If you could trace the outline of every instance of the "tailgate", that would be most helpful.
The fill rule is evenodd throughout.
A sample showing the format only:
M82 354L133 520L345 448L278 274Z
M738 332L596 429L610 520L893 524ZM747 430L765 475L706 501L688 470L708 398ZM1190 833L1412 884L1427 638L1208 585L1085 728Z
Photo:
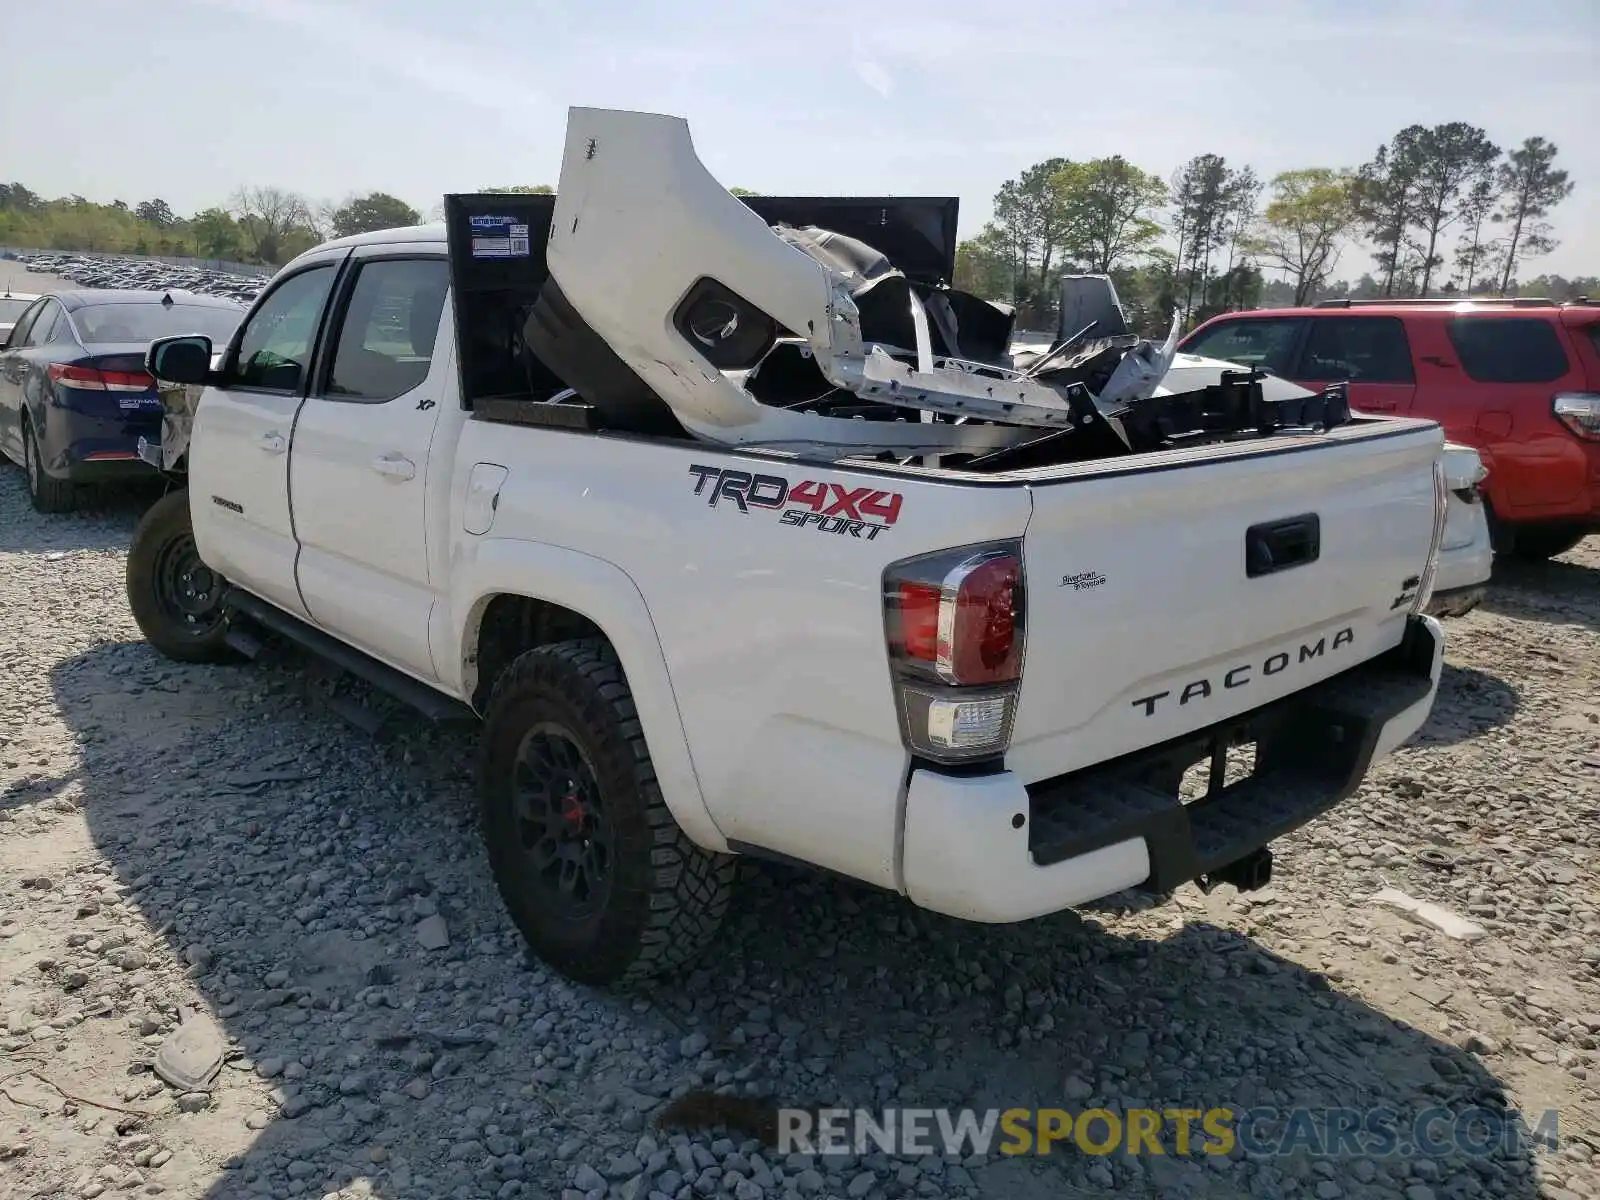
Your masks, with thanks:
M1347 426L1328 433L1174 452L1113 475L1103 459L1036 482L1024 544L1027 608L1026 658L1008 765L1028 783L1062 774L1226 720L1327 678L1397 645L1435 533L1434 463L1441 453L1444 435L1431 421L1390 421Z

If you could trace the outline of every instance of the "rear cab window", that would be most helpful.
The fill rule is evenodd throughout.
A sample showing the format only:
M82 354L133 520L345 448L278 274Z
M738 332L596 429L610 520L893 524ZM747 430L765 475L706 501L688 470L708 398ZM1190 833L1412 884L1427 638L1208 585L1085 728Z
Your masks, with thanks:
M1572 367L1552 321L1536 317L1512 317L1497 315L1472 315L1454 317L1447 326L1449 338L1460 360L1463 371L1475 382L1513 384L1551 383L1564 377Z
M1183 353L1219 359L1248 367L1260 367L1282 377L1291 377L1295 347L1306 318L1247 318L1225 321L1202 331L1183 347Z

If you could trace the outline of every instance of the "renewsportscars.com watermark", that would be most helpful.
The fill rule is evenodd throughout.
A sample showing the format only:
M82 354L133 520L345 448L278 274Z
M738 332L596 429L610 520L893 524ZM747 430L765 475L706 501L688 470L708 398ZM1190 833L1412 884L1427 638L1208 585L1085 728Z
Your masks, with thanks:
M1383 1157L1497 1157L1558 1146L1558 1112L1546 1109L1530 1124L1519 1111L1483 1107L1454 1110L1433 1107L1407 1117L1390 1108L1256 1108L1246 1110L1183 1108L1108 1110L1026 1109L989 1110L914 1108L871 1110L836 1108L778 1110L778 1149L780 1153L860 1155L875 1152L907 1157L1048 1154L1059 1148L1094 1155L1228 1155L1240 1152L1253 1158L1289 1155Z

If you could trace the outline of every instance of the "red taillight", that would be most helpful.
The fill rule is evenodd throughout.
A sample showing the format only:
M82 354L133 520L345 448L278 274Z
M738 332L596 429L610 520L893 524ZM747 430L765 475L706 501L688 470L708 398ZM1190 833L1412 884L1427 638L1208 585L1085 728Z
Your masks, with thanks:
M47 369L49 379L63 386L83 390L126 392L146 392L154 387L154 378L143 371L120 371L106 370L74 364L51 364Z
M1556 395L1553 400L1553 416L1577 436L1589 440L1600 440L1600 393L1590 392L1564 392Z
M944 681L959 685L989 684L1012 681L1020 675L1021 647L1017 636L1018 594L1021 584L1021 561L1012 554L1001 552L961 566L947 581L941 597L937 667Z
M1020 543L1010 542L1000 545L967 547L897 562L886 570L884 596L888 649L906 743L916 753L944 762L1002 754L1007 744L1022 670L1025 639L1024 588Z
M902 652L909 658L932 664L938 659L941 588L935 584L903 582L898 585L898 605Z

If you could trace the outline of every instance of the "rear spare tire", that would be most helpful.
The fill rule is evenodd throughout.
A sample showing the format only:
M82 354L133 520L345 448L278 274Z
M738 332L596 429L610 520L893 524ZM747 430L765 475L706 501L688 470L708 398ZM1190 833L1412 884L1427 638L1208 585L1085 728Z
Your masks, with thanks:
M133 616L149 643L167 658L187 662L225 662L238 657L225 642L229 624L222 600L226 582L202 562L195 547L186 490L163 495L144 515L136 528L129 550L126 579L128 597Z
M480 766L482 826L493 874L511 916L535 954L573 980L596 985L645 978L685 965L703 950L719 929L731 895L737 857L700 849L679 827L662 797L629 689L613 650L603 639L580 639L534 649L519 656L496 681L485 719Z

